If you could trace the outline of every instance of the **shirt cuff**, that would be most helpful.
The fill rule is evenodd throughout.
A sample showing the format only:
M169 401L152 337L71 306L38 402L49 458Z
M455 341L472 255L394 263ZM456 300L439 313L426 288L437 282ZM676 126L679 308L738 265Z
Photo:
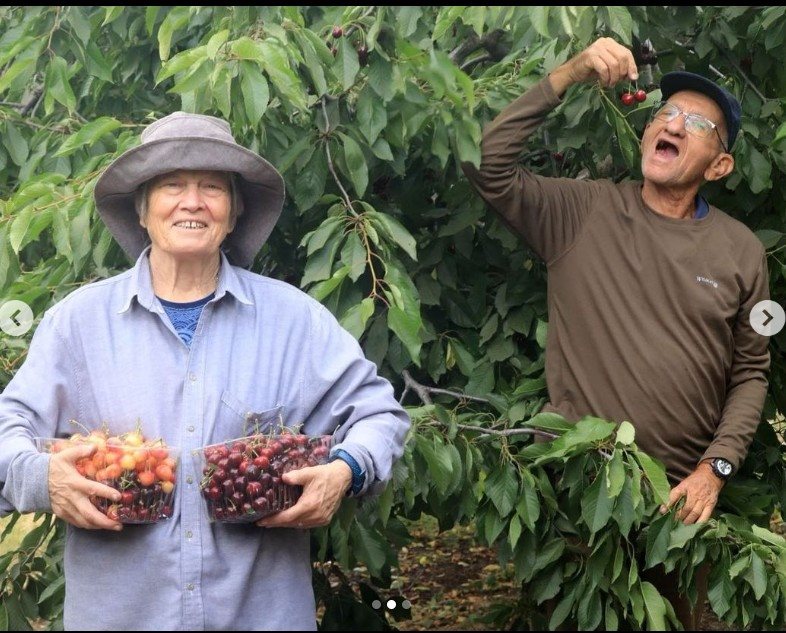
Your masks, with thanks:
M341 449L337 449L330 458L331 462L337 459L340 459L346 463L350 468L352 472L352 484L348 494L356 495L359 494L362 489L365 482L365 474L356 460L348 453Z

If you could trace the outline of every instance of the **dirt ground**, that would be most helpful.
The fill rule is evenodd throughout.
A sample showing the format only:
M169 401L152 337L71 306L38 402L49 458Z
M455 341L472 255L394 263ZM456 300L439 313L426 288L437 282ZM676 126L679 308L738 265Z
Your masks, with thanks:
M512 604L517 600L518 590L512 568L501 569L494 550L475 544L473 528L460 526L440 534L435 521L425 519L409 526L414 538L409 547L402 549L399 556L400 567L394 571L392 592L411 603L411 618L392 623L400 630L458 631L495 630L491 620L495 604L503 603ZM722 624L707 606L701 629L705 631L723 631L736 630ZM380 589L380 595L384 597L385 591Z

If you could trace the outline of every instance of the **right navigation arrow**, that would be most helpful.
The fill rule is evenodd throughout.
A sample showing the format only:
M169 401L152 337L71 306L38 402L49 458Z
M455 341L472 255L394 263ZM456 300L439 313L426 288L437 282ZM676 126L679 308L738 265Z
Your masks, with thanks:
M763 314L767 316L767 319L763 322L763 326L767 326L768 325L770 321L772 321L774 317L765 310L763 310Z

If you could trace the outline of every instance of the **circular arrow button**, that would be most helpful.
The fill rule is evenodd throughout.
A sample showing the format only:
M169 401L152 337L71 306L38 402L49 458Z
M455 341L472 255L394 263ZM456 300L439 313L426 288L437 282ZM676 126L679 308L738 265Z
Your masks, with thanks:
M786 313L781 305L771 300L766 300L757 303L751 310L749 319L751 325L756 332L763 336L773 336L779 333L786 324Z
M28 332L32 326L34 320L34 316L32 310L26 303L16 300L11 300L0 305L0 330L9 335L14 337L18 337L22 336Z

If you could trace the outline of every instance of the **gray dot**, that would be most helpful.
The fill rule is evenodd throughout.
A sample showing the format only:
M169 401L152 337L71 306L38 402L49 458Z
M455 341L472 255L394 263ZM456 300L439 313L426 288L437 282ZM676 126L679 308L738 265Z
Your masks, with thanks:
M372 603L372 608L376 609L380 609L382 605L382 603L378 600L374 600Z
M402 607L407 610L408 610L411 608L411 604L409 600L404 600L402 603Z
M396 608L396 601L392 599L391 599L387 601L386 606L391 610Z

